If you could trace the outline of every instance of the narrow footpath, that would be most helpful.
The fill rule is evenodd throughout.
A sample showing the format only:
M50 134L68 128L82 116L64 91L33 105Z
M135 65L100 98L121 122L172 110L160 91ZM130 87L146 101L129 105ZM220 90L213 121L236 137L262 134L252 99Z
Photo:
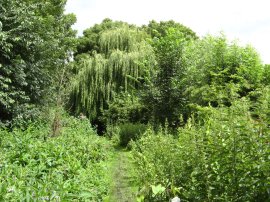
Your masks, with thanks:
M134 169L132 165L131 157L130 156L130 152L127 151L123 149L118 149L116 152L114 160L111 167L111 190L108 197L105 201L106 202L136 202L136 183L134 175Z

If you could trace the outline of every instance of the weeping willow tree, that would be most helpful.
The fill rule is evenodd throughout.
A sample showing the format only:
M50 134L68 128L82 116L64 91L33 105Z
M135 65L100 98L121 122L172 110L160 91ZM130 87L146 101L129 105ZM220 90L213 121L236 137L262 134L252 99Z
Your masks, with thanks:
M100 38L100 46L103 54L94 54L94 56L87 56L77 62L77 65L79 70L72 83L71 90L70 99L73 111L77 114L82 113L86 114L91 119L95 119L101 110L107 107L108 102L113 100L116 94L123 91L127 92L135 89L139 89L141 85L141 81L145 81L151 69L155 64L154 54L151 47L145 40L147 36L144 32L134 28L129 28L127 25L122 27L103 32Z
M138 29L127 27L129 26L122 26L122 27L104 32L102 34L100 38L100 42L101 50L107 54L110 54L111 51L118 50L126 52L137 52L142 48L142 44L147 36L145 32L139 31Z

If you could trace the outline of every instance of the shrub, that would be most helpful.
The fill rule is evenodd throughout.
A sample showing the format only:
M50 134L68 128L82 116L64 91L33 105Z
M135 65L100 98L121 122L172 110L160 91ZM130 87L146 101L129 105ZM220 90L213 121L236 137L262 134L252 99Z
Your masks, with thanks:
M178 174L178 169L180 164L178 154L179 149L177 142L179 141L172 136L167 134L165 136L162 130L156 133L152 129L148 129L142 137L141 139L136 142L133 142L132 149L133 156L135 161L135 165L137 172L138 180L141 184L141 189L140 194L144 196L144 200L153 202L154 201L165 201L166 198L167 202L172 194L172 193L167 192L167 190L172 188L171 186ZM166 191L158 194L153 194L153 187L160 186L166 188Z
M270 146L269 144L270 134L267 122L264 121L257 112L258 117L254 120L249 112L250 106L246 100L243 99L233 102L231 107L224 107L216 108L208 107L201 111L203 118L203 124L190 119L184 128L179 129L178 135L178 139L160 134L156 135L151 131L137 142L133 148L133 154L138 170L138 174L145 191L145 198L149 201L167 201L173 194L177 194L172 192L177 187L178 195L181 199L189 201L268 201L270 198L269 192L270 186L269 164ZM151 185L157 186L160 184L166 188L161 200L160 195L153 198L151 190Z
M119 127L120 130L119 131L120 145L123 146L127 146L130 141L132 140L136 141L135 140L139 139L139 138L145 131L147 127L147 125L139 123L123 123L125 124L120 124Z
M107 125L112 124L131 122L134 123L138 122L143 123L147 123L149 119L148 115L149 113L145 106L142 104L136 92L135 91L131 93L123 92L116 95L115 96L114 100L109 102L108 105L108 109L104 110L102 118Z

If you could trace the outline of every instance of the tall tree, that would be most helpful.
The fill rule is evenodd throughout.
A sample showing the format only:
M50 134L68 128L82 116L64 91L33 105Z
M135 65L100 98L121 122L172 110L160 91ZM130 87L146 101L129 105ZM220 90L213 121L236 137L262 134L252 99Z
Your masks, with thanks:
M84 54L77 63L78 74L76 75L72 84L72 89L70 101L74 111L78 114L82 112L86 114L91 120L96 119L102 109L107 108L108 102L114 99L116 93L125 92L139 88L141 82L145 77L148 70L155 62L152 49L150 45L146 43L145 39L147 35L143 32L136 28L131 28L124 24L123 26L105 31L99 36L99 46L101 54L95 53L93 56Z
M100 37L102 33L103 32L111 29L115 29L123 26L123 25L135 28L135 26L129 24L121 21L114 21L108 18L106 18L99 24L95 24L94 26L87 29L83 31L83 36L78 39L77 51L76 51L75 55L79 55L85 53L90 54L97 53L101 53L102 51L100 48Z
M53 80L61 70L70 56L70 50L71 50L75 33L70 27L75 21L74 15L64 15L65 0L58 0L36 1L32 0L26 1L13 0L15 1L6 0L2 0L0 4L0 88L0 121L5 121L20 117L27 115L26 111L36 105L44 103L44 97L51 89L50 87Z
M196 103L200 105L207 105L210 103L214 106L221 104L230 105L230 101L233 97L249 95L249 92L253 91L261 84L263 73L263 67L258 53L250 46L242 47L237 44L237 42L229 42L224 35L216 37L212 36L207 36L200 40L195 41L186 48L184 52L185 63L188 63L186 84L187 88L185 94L187 98L188 96L191 103Z
M172 28L182 33L185 38L193 38L195 39L199 37L197 37L195 32L189 28L183 25L172 20L167 21L163 21L157 22L155 20L151 20L148 25L145 25L141 27L153 38L158 38L165 37L169 28Z
M180 114L185 114L186 104L186 100L183 94L185 86L181 85L185 77L185 65L183 62L182 56L183 50L189 41L197 39L196 34L188 28L172 21L156 23L157 22L151 21L148 29L153 38L152 46L154 47L156 59L158 64L155 76L151 79L153 85L149 85L145 98L145 103L153 112L154 123L164 125L167 120L171 127L177 127L179 120Z

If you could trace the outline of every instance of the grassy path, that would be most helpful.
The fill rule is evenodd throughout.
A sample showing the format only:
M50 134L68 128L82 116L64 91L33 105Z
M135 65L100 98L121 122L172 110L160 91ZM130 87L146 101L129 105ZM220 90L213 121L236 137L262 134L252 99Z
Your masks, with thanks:
M133 168L131 160L130 153L129 152L122 149L118 149L116 153L114 160L111 167L111 188L109 196L106 200L103 201L108 202L135 202L136 200L136 185L135 181Z

